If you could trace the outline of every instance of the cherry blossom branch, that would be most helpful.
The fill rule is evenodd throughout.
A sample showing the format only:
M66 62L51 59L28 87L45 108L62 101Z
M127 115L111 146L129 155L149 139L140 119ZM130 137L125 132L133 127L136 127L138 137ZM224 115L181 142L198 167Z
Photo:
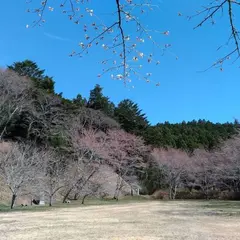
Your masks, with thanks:
M223 13L225 8L226 8L231 31L231 33L226 44L223 44L226 46L233 42L234 46L233 50L232 50L227 54L224 56L220 58L208 68L204 71L208 70L213 67L219 67L222 72L223 68L223 64L233 56L237 56L236 57L232 63L234 63L240 58L239 37L239 32L234 22L234 20L233 5L237 5L240 6L240 2L237 0L214 0L207 6L203 6L203 10L196 12L198 13L192 16L188 19L206 14L204 18L200 21L200 23L195 26L194 29L196 29L200 27L206 23L211 20L211 24L216 24L215 23L214 19L219 12ZM223 47L221 46L216 50L218 50Z
M239 45L239 37L237 29L235 27L233 20L232 4L232 0L228 0L228 11L230 24L232 33L232 37L234 38L236 49L234 50L236 50L238 54L238 58L240 56ZM238 3L239 4L240 6L240 3Z
M126 50L125 37L122 25L121 12L121 10L119 0L116 0L118 15L118 26L120 30L121 34L122 41L123 51L122 49L123 53L123 59L124 73L123 71L124 81L126 77ZM126 83L125 80L124 83Z
M93 43L107 32L119 23L117 22L113 23L110 27L108 27L102 32L92 39L86 46L82 43L79 44L82 45L83 49L78 55L79 55L81 56Z
M111 74L111 78L121 80L123 80L124 84L131 82L131 78L135 75L142 76L143 81L150 82L148 78L144 77L142 73L136 74L138 71L142 71L142 66L141 61L145 61L148 63L156 62L157 66L161 61L153 59L153 53L147 54L140 51L141 45L145 43L144 36L156 46L161 47L152 38L149 34L150 30L146 29L142 24L139 18L135 13L143 14L154 9L159 7L158 4L153 4L152 0L139 1L125 0L115 0L115 8L112 12L113 19L111 24L105 24L102 19L96 15L94 9L84 8L77 6L79 4L92 6L92 2L85 0L57 0L62 2L59 7L63 9L62 13L66 14L67 12L70 20L79 25L83 25L83 30L85 38L85 42L80 40L79 46L81 49L80 51L74 50L68 56L78 56L82 57L84 53L88 54L90 48L94 46L100 46L105 50L113 53L113 59L111 60L102 59L101 63L106 65L103 70L103 73L97 76L100 76L107 72L113 71L117 71L116 75ZM38 21L34 21L34 26L39 26L43 23L45 23L45 19L43 19L44 12L48 10L51 12L54 10L54 6L49 6L51 0L43 0L41 3L41 7L28 12L37 13L39 18ZM97 19L89 24L87 19L81 20L86 17L90 18L92 17ZM166 44L162 49L164 53L172 44ZM153 32L161 34L168 35L169 31L162 32L158 31L151 31ZM138 70L132 66L138 61L139 66ZM134 32L128 29L125 25L134 27ZM96 36L92 36L89 32L93 33ZM113 67L108 65L113 63ZM52 4L56 4L53 0ZM122 74L118 72L122 70Z

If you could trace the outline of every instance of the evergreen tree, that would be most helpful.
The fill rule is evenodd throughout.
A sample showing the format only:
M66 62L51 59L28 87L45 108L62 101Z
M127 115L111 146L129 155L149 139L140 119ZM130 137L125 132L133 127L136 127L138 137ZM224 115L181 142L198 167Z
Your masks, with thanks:
M34 78L38 79L42 79L44 75L45 70L40 70L36 63L30 60L25 60L21 62L15 62L7 68L16 72L21 76L26 76L34 79Z
M103 112L107 115L111 117L115 116L114 115L114 112L115 106L109 99L109 98L104 96L102 92L103 90L103 88L99 85L98 84L90 91L90 95L89 100L87 106L95 110L99 110Z
M140 135L143 135L145 130L149 125L149 123L146 116L139 108L137 104L127 98L119 103L117 108L115 110L115 116L117 120L121 125L124 130L128 132Z
M87 101L85 97L84 99L81 95L82 94L79 94L75 97L77 98L74 98L72 102L76 105L82 107L87 105Z
M190 152L197 148L204 148L207 150L211 150L218 146L220 142L230 138L237 133L237 124L227 123L223 124L217 123L215 124L205 120L194 120L190 122L184 122L177 124L170 124L168 121L163 124L158 124L154 126L149 127L145 132L144 137L147 143L156 147L169 147L178 148L186 150Z
M49 93L53 93L55 92L54 89L55 82L54 82L52 77L46 76L45 76L41 79L37 79L37 84L36 82L37 87L45 90Z
M55 83L52 78L46 75L44 75L45 70L40 69L36 63L30 60L25 60L21 62L14 62L12 65L8 66L8 69L12 70L17 73L21 76L29 77L35 84L37 88L43 89L47 91L49 93L54 93L54 85Z

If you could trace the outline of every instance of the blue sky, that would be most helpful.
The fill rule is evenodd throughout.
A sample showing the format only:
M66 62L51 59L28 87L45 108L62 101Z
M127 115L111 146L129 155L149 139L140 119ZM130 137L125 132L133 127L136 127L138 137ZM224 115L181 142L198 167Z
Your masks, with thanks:
M224 71L216 69L211 69L205 72L198 72L210 66L219 56L223 55L230 49L224 48L222 52L216 52L217 47L225 42L228 38L229 28L226 17L219 18L216 25L212 26L209 24L197 30L192 29L200 19L187 20L185 16L193 14L200 6L199 1L182 0L162 0L159 4L159 9L142 18L143 22L153 29L161 31L170 30L170 36L160 36L156 39L161 43L171 43L172 50L160 59L161 63L158 67L151 65L144 66L147 72L152 72L152 78L157 82L161 82L159 87L149 83L133 78L134 89L125 87L122 82L111 79L108 74L99 79L97 75L101 72L102 67L98 62L105 57L103 51L99 48L93 48L87 56L80 58L67 56L73 49L77 49L77 44L82 41L84 35L79 26L72 23L57 10L53 12L48 12L46 16L46 23L43 27L26 28L26 24L30 24L37 17L26 12L27 6L24 0L2 1L0 12L0 25L1 29L0 48L0 66L4 67L15 61L29 59L37 62L40 68L46 69L46 74L54 77L57 92L62 92L66 98L73 98L79 93L88 98L90 89L98 82L104 89L104 94L110 98L116 104L124 98L129 98L136 102L147 115L152 124L165 121L178 122L202 118L215 122L222 122L231 121L235 118L240 118L239 103L239 91L240 87L239 72L239 63L225 66ZM93 1L92 8L107 21L115 5L111 4L109 0ZM150 46L146 44L142 51L148 52ZM177 16L179 12L183 13L182 17ZM175 59L176 54L180 59ZM127 32L131 30L126 28Z

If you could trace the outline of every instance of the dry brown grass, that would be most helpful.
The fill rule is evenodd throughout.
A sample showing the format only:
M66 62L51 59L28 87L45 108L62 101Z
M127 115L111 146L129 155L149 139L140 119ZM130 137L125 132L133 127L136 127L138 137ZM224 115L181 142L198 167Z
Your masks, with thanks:
M110 239L135 240L162 240L160 239L168 240L172 239L177 240L240 240L240 215L236 214L231 210L231 214L221 214L221 210L217 210L212 208L202 208L202 202L147 202L141 203L134 203L119 205L112 205L57 209L53 209L45 212L13 212L0 214L0 240L36 240L45 240L49 239L64 240L87 240L102 239L106 240Z

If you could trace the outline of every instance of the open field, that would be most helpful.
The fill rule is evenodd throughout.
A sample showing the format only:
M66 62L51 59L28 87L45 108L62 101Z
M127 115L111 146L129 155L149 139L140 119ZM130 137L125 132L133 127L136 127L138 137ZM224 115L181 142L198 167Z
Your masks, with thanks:
M96 206L80 207L54 208L48 211L36 211L12 212L0 213L0 240L35 240L33 239L41 240L53 239L62 240L99 239L106 240L110 239L135 240L151 240L170 239L177 240L236 240L240 240L240 202L221 202L213 201L209 202L201 201L176 201L172 202L166 201L146 201L137 203L116 204Z

